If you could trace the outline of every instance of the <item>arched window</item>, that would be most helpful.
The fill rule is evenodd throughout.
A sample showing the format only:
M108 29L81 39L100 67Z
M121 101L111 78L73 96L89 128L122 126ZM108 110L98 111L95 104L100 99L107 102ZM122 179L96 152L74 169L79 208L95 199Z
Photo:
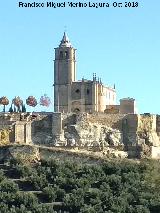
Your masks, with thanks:
M59 58L62 59L63 59L63 51L60 51Z
M87 94L91 93L90 92L89 88L88 90L87 88Z
M77 88L75 92L77 93L80 93L80 90L78 89Z
M65 59L69 59L69 56L68 51L65 51Z

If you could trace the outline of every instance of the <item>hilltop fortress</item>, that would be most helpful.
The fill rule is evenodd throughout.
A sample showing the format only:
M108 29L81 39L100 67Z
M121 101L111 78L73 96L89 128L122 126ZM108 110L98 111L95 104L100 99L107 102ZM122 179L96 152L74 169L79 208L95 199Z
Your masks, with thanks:
M116 104L116 91L115 86L111 87L103 84L101 79L97 77L95 73L93 75L93 80L88 80L83 78L80 80L76 80L76 49L74 49L65 32L59 46L55 49L54 72L54 112L48 113L0 113L0 145L2 146L14 144L37 145L51 147L64 147L81 149L93 152L100 152L107 156L137 158L145 157L160 158L160 116L147 113L141 115L137 114L135 99L131 98L122 98L119 105Z

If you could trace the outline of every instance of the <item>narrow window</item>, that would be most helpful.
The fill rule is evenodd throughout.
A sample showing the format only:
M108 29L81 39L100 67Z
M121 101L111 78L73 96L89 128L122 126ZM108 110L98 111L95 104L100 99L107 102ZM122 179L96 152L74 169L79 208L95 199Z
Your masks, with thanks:
M60 53L59 58L62 59L63 59L63 52L61 50Z
M90 92L88 88L87 90L87 94L91 93Z
M68 59L69 57L69 55L67 51L65 51L65 59Z

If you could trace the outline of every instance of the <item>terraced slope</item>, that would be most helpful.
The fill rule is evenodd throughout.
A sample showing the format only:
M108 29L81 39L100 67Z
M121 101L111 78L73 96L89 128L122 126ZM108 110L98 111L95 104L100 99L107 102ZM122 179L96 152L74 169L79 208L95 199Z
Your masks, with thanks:
M160 212L160 183L159 185L160 174L159 176L160 166L158 161L152 161L148 160L139 162L125 161L119 161L112 160L95 164L90 164L82 162L53 159L45 160L44 159L36 163L22 163L22 159L11 158L13 159L0 163L0 213L50 213L59 212L63 213L67 212L74 213L138 213L156 213Z

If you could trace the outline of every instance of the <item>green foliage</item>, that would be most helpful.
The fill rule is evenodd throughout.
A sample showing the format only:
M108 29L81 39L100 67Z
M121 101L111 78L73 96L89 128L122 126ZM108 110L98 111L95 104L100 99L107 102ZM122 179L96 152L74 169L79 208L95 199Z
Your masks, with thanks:
M39 205L35 208L34 208L32 212L35 213L57 213L56 210L55 212L52 206L47 206L49 205L41 204L43 205Z
M48 185L48 180L47 182L46 175L45 174L37 175L39 174L35 173L34 174L30 176L27 178L28 182L32 184L35 190L41 190Z
M149 188L152 188L156 190L156 191L160 191L160 176L159 178L160 172L160 162L155 160L151 160L147 161L146 159L146 163L147 167L144 177L144 180L149 183Z
M13 112L12 103L9 109L9 112L12 113Z
M80 164L68 161L64 162L57 161L53 159L46 160L42 160L41 165L23 164L18 158L10 161L10 167L15 174L21 178L21 184L26 182L29 186L31 191L37 190L42 192L33 193L20 191L18 186L14 181L8 180L4 172L0 169L0 212L5 213L27 213L31 212L36 213L47 213L65 211L71 213L150 213L156 213L160 212L160 165L158 161L145 160L141 162L121 161L107 161L101 164L95 165ZM51 205L53 201L55 205Z
M25 104L22 104L22 112L26 112L26 109Z
M20 206L22 204L27 207L33 208L33 207L37 206L38 202L38 198L32 193L20 192L19 191L16 195L15 201L16 205Z
M24 165L19 164L15 166L14 170L15 174L19 175L18 176L23 178L24 177L28 177L32 175L33 175L34 171L31 167Z
M19 189L17 184L12 181L10 181L5 179L1 181L0 184L0 192L17 192L18 190Z
M15 166L19 165L23 165L23 164L20 158L18 157L16 158L11 158L9 162L10 166L13 168Z
M52 187L48 186L50 187L46 187L43 189L43 193L44 197L49 201L47 202L54 202L57 197L56 193L56 189Z
M5 179L4 173L1 169L0 172L0 182Z
M84 205L84 191L81 189L76 189L78 190L73 190L72 193L68 194L67 193L64 199L64 204L69 212L79 212L81 207Z
M63 201L65 194L66 194L64 189L62 189L58 187L56 189L56 193L57 201Z

